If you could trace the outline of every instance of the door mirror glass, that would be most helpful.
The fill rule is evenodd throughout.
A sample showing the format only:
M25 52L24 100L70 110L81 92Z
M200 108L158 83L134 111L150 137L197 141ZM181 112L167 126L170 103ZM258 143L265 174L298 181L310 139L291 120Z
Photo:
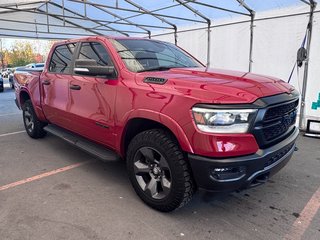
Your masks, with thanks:
M74 72L77 74L87 75L92 76L105 76L110 77L115 75L115 70L114 66L110 66L98 65L97 61L93 59L76 59L75 64Z

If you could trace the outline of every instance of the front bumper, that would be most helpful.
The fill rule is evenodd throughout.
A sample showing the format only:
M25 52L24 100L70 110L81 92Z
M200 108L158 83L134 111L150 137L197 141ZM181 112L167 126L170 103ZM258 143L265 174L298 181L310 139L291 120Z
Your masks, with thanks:
M188 156L197 186L208 191L232 191L242 189L259 185L267 181L268 178L276 173L288 163L296 147L295 142L300 131L296 128L291 135L279 143L266 149L260 149L254 154L246 156L218 159L220 158L211 158L190 154Z

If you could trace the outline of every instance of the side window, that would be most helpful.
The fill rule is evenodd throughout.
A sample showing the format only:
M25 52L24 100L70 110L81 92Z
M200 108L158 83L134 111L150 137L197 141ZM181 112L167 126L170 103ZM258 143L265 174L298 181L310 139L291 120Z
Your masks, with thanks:
M81 44L81 46L78 59L92 59L96 61L98 65L103 66L113 66L113 64L109 55L109 54L103 45L99 43L95 42L85 42Z
M83 42L80 47L78 59L88 59L95 60L97 66L114 66L114 65L109 54L103 45L97 42ZM116 77L116 72L115 72L109 77L114 78Z
M74 43L69 43L71 44L61 45L57 47L56 47L50 61L49 68L49 72L60 73L69 73L69 71L71 67L72 58L75 48L76 44Z

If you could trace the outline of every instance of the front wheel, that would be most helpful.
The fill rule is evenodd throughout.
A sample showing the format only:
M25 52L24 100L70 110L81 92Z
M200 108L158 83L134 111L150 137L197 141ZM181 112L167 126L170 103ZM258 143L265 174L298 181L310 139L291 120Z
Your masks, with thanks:
M23 105L22 109L23 113L23 120L25 128L27 133L31 138L35 138L35 139L44 137L46 134L46 133L43 128L46 124L46 123L40 121L36 115L31 100L27 100Z
M190 169L180 148L177 142L168 132L158 129L151 129L143 132L134 137L129 145L127 155L127 168L130 180L137 194L146 204L159 211L166 212L172 211L183 206L191 200L194 192L194 185Z

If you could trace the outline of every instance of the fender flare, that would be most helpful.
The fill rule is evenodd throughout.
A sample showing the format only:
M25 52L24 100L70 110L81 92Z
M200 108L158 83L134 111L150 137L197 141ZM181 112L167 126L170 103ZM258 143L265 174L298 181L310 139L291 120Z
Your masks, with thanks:
M27 88L23 87L20 87L19 92L19 96L18 94L19 98L17 99L19 102L19 104L21 107L22 108L24 102L22 102L22 94L24 93L28 94L30 100L31 100L32 104L34 104L32 99L31 99L31 95Z
M43 112L41 107L36 105L32 97L32 96L28 90L28 88L24 87L20 87L19 92L19 98L17 99L22 110L23 103L22 102L22 98L21 100L22 93L24 93L28 94L29 98L31 101L34 108L36 114L38 118L42 121L47 121L45 116Z
M118 144L119 149L123 149L122 143L125 136L125 132L126 126L130 120L137 118L141 118L154 121L159 123L163 125L171 131L175 136L181 147L183 151L191 153L194 153L193 149L185 133L180 125L173 119L167 115L154 111L147 109L136 109L127 113L124 117L122 122L124 122L123 129L121 133L120 134L120 140Z

